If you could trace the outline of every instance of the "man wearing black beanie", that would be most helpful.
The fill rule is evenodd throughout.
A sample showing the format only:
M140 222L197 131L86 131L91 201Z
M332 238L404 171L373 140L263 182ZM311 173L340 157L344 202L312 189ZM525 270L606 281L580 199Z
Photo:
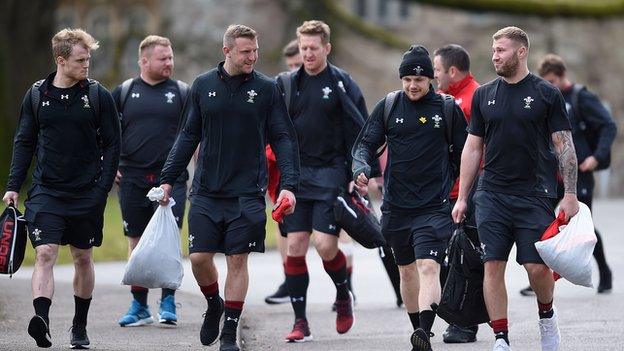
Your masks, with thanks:
M452 228L449 200L449 193L457 174L461 154L466 137L466 123L462 110L451 97L435 93L431 82L434 77L432 61L426 48L420 45L413 45L403 56L398 72L404 89L390 93L383 99L379 101L358 137L352 151L352 164L353 178L358 186L366 185L370 176L370 162L375 158L376 152L387 140L388 164L384 176L385 193L382 208L382 232L389 241L399 268L402 285L402 296L414 331L410 339L414 350L431 350L430 333L435 316L432 305L439 303L441 292L439 279L440 265Z

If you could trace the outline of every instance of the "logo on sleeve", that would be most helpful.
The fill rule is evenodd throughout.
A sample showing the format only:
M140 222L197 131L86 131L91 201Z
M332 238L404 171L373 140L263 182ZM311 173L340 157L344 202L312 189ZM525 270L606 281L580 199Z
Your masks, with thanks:
M167 100L166 99L166 103L170 103L169 104L173 103L173 99L176 95L175 94L171 92L167 92L167 93L163 95L165 96Z
M83 108L90 108L88 96L86 95L82 95L84 96L80 99L82 99L84 103Z
M332 91L333 93L332 89L327 86L322 89L323 95L322 99L329 99L329 95Z
M433 116L432 119L434 122L434 128L440 128L440 121L443 119L437 114Z
M531 104L534 100L531 96L527 96L527 97L523 99L525 103L524 109L531 109Z
M421 116L419 119L419 121L423 124L425 124L427 122L427 118L425 116Z
M258 94L253 89L247 92L248 96L248 98L247 102L249 103L253 103L255 102L254 99Z

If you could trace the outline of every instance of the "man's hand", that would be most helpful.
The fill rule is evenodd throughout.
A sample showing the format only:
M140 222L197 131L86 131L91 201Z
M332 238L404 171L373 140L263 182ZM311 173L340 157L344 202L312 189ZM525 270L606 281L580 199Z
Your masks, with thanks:
M172 190L172 186L169 184L163 184L159 187L163 189L164 193L163 199L159 201L159 204L163 206L164 206L168 205L170 196Z
M576 195L571 193L565 193L559 205L560 211L563 211L565 214L565 221L567 222L572 217L578 213L579 209L579 205L578 200Z
M579 166L579 171L584 172L590 172L595 170L598 166L598 161L594 156L590 156L586 158L585 158L581 164Z
M117 170L114 182L115 182L115 184L119 185L122 178L122 173L118 170Z
M17 208L18 203L18 199L19 195L17 192L13 191L7 191L4 196L3 198L3 202L7 205L8 205L12 202Z
M467 204L466 200L461 199L463 200L458 199L455 204L454 208L452 210L452 217L455 223L459 223L463 220L465 219L465 215L467 211Z
M362 196L366 196L368 193L368 186L364 186L362 187L358 186L355 182L351 181L348 185L348 192L351 193L355 190Z
M368 179L364 173L362 171L357 177L355 184L358 187L366 187L368 184Z
M287 190L281 190L276 201L276 204L280 204L281 202L284 198L288 198L291 204L290 208L285 211L284 214L287 215L291 214L295 211L296 200L295 196L291 191Z

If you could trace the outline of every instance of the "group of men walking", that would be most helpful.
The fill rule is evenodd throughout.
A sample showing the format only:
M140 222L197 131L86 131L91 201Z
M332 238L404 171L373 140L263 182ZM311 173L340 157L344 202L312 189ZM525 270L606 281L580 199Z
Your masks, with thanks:
M285 238L284 285L294 312L294 324L285 341L304 342L313 339L306 311L309 278L306 257L311 235L324 268L336 287L336 333L345 334L354 326L353 295L349 284L346 254L338 246L340 229L332 212L337 193L352 188L365 195L370 179L383 175L382 231L391 246L400 274L402 299L414 331L410 338L413 350L431 350L431 331L441 294L440 271L454 223L467 222L477 227L485 264L484 296L495 337L494 350L509 350L505 267L512 245L517 245L517 262L524 266L537 299L542 350L558 350L560 339L553 299L554 282L549 268L544 265L533 245L553 219L558 190L557 172L562 182L560 208L569 219L578 212L577 179L580 199L591 206L592 171L606 161L616 131L613 122L594 95L582 88L579 112L566 94L572 85L567 79L562 59L549 55L540 67L541 78L528 71L529 38L517 27L506 27L493 34L493 62L498 78L480 87L470 72L469 54L459 45L448 45L435 51L433 61L426 47L414 44L403 56L397 71L403 87L379 100L369 117L360 88L348 73L328 62L331 47L329 26L321 21L306 21L295 31L302 65L273 79L255 70L258 54L258 33L247 25L229 25L223 37L223 62L195 79L192 85L171 79L174 65L172 43L166 38L150 34L139 46L140 75L122 83L111 93L88 76L90 52L98 48L97 40L81 29L65 29L53 36L52 45L57 70L29 89L23 101L5 201L15 203L32 159L36 155L33 183L25 203L30 238L37 255L32 281L34 314L27 331L40 347L51 347L48 314L54 289L53 268L59 246L69 244L75 265L74 289L76 309L70 336L71 348L88 347L87 316L94 284L92 247L102 245L103 208L114 181L118 183L124 231L132 252L157 206L144 197L150 188L158 186L164 190L163 206L175 198L174 214L181 228L187 193L187 166L195 154L196 167L189 195L189 251L193 274L208 303L199 335L203 346L220 341L220 351L239 350L236 334L249 283L247 267L249 252L265 252L265 191L272 186L274 204L286 214L279 230ZM153 323L145 286L131 286L132 305L118 323L122 328ZM177 324L175 290L162 289L158 322ZM477 327L465 328L451 325L443 335L444 342L475 342ZM227 276L221 295L214 254L226 254ZM268 144L275 158L280 180L270 179L265 151ZM609 291L611 274L601 253L601 292ZM598 133L600 142L595 146L583 133ZM377 159L385 148L388 160L382 170Z

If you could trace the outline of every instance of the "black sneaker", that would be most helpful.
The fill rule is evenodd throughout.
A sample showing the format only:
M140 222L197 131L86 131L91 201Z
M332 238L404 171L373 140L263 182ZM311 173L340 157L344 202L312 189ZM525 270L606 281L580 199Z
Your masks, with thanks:
M236 339L236 334L231 332L225 331L221 334L220 341L220 346L219 351L240 351L240 349L237 344Z
M421 328L417 328L412 334L410 340L414 351L432 351L430 340L430 335L426 331Z
M443 334L443 343L468 343L476 341L476 335L478 330L478 326L471 327L465 328L455 325L449 325L445 332Z
M535 292L533 290L530 286L527 287L520 290L520 294L523 296L535 296Z
M208 308L204 314L204 320L200 332L200 340L203 345L211 345L215 343L219 336L219 326L223 315L224 309L224 304L222 299L218 296L214 297L215 301L208 301Z
M600 273L600 277L599 284L597 288L597 293L601 294L610 293L612 289L612 275L611 270L607 268L604 272L602 270Z
M70 332L71 337L70 340L70 349L88 349L88 345L90 344L89 338L88 338L85 326L77 326L75 325L71 327Z
M31 318L28 327L28 334L35 340L38 347L47 348L52 346L50 333L48 324L43 317L36 315Z
M288 303L290 302L290 298L288 288L285 281L278 288L276 292L274 294L270 295L265 298L265 302L268 304L277 304Z

